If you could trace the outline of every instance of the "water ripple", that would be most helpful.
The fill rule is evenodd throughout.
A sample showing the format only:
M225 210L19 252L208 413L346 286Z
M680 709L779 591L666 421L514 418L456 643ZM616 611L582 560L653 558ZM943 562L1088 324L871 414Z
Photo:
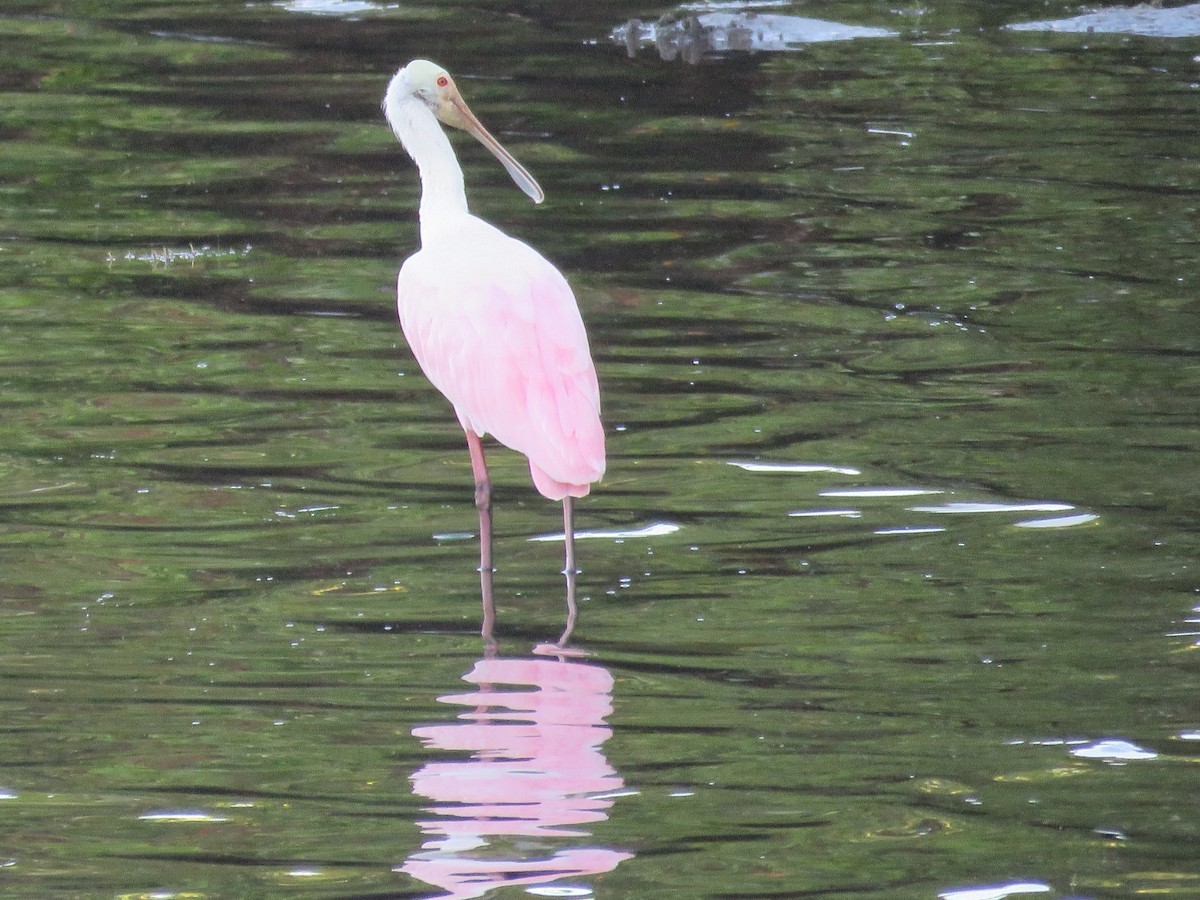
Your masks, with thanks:
M665 536L679 531L681 526L670 522L655 522L640 528L595 530L576 532L575 539L595 539L599 538L621 540ZM561 533L553 533L528 538L534 542L549 542L562 541L565 536Z

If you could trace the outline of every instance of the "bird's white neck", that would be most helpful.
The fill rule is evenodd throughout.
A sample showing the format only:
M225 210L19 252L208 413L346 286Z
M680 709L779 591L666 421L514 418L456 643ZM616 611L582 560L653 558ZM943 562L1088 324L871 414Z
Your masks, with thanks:
M393 96L388 96L385 103L385 114L394 132L418 167L422 188L419 213L422 244L427 244L429 235L450 219L468 214L463 174L451 144L440 123L426 104L414 97L393 100Z

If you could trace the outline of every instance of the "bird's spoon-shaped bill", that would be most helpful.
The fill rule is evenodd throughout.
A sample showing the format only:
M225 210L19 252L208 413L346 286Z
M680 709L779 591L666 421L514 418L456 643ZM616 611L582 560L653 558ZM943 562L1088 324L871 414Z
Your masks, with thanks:
M447 101L438 107L438 118L444 123L468 132L487 148L505 168L517 186L536 203L541 203L544 199L544 192L533 177L500 143L482 124L470 109L457 90L452 90L445 99Z

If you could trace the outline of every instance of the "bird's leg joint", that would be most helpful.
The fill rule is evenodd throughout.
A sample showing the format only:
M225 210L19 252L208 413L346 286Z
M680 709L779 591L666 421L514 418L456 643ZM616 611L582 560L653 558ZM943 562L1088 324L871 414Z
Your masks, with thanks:
M482 513L490 513L491 509L491 495L490 484L486 481L477 481L475 485L474 502L478 511Z

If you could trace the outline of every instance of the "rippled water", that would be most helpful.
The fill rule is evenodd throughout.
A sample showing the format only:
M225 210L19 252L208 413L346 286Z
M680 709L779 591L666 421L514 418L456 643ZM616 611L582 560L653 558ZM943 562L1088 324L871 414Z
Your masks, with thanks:
M10 3L0 16L9 62L0 81L0 358L4 408L0 596L0 888L9 897L503 896L1092 898L1200 892L1196 399L1200 57L1194 6L1098 12L1060 3L784 4L696 6L328 3ZM451 411L416 369L394 322L394 271L416 245L416 176L377 110L389 74L418 54L448 66L474 108L547 188L548 203L534 208L481 148L457 142L475 211L540 248L571 277L592 336L608 422L609 476L579 507L582 610L571 654L550 652L563 621L557 510L534 493L519 457L496 450L499 653L484 654L468 459Z

